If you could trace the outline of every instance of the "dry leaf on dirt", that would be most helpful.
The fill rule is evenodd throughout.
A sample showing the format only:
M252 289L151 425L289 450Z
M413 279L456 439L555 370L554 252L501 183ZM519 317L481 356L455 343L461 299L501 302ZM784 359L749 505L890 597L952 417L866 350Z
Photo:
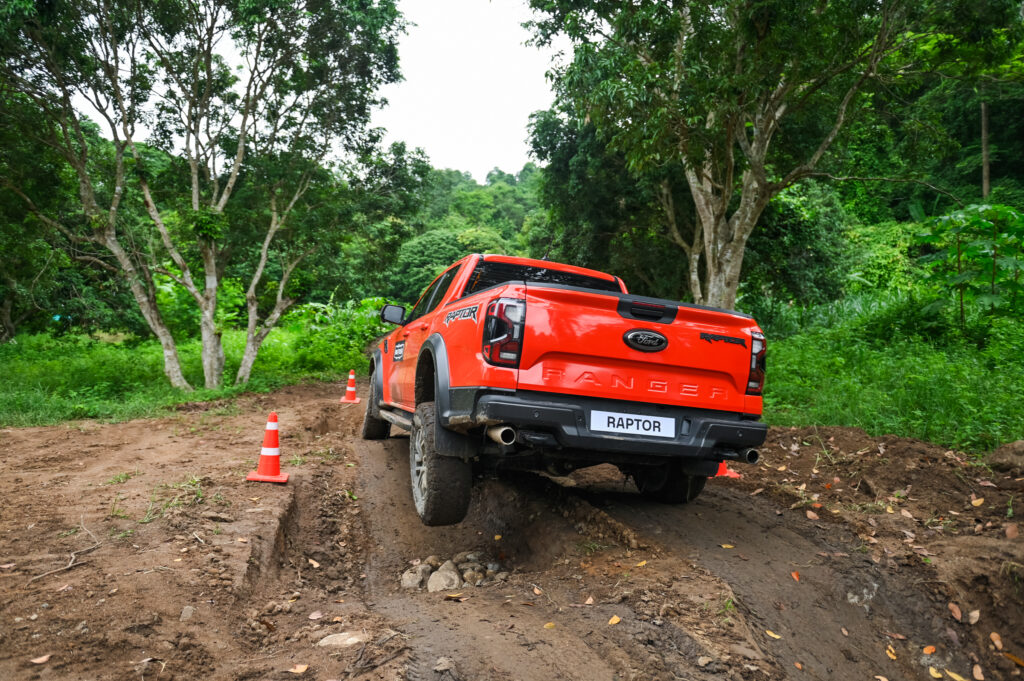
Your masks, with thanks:
M841 632L844 636L848 637L849 636L849 632L845 627L841 627Z
M807 511L806 512L806 517L810 520L819 520L819 516L813 511L809 510Z
M898 659L894 649L891 645L888 645L885 652L890 659L894 660Z
M71 590L72 588L70 584L65 584L65 585L57 589L56 592L59 593Z
M750 496L755 496L763 492L765 488L759 488L750 493Z
M323 613L320 611L314 611L307 617L311 620L315 620L319 619L323 617Z
M31 659L30 662L34 664L43 664L47 662L51 658L52 654L48 654L43 656Z
M545 630L546 629L554 629L556 625L555 624L554 622L549 622L544 625Z
M985 678L981 667L979 664L975 664L972 669L972 677L977 681L984 681Z
M339 616L335 616L337 617L332 618L332 622L335 623L339 623L344 621L344 618Z
M493 536L495 541L499 541L502 539L502 535L501 534L497 534Z
M728 544L720 544L721 548L726 549L731 549L735 548L734 545Z
M586 605L592 605L594 602L593 596L589 596L584 603Z
M16 563L13 562L0 565L0 569L11 569L16 566Z
M774 632L770 630L765 630L765 633L769 636L774 639L781 639L782 637Z
M906 518L913 519L914 517L909 511L905 509L901 509L901 515Z
M1003 652L1003 655L1008 659L1009 659L1019 666L1024 668L1024 660L1017 656L1008 652Z
M240 537L236 538L236 541L240 543L248 543L249 540L247 538L243 537Z
M996 484L990 481L986 480L981 480L977 482L981 486L988 487L997 488Z
M887 677L877 675L873 677L876 681L888 681Z
M980 610L971 610L968 615L968 620L971 625L975 624L979 621L980 617Z
M926 655L931 655L935 653L936 651L936 647L931 645L923 647L923 653Z
M543 593L541 589L535 586L533 588L533 593L536 595L542 595L542 593Z
M1002 645L1001 636L995 632L990 633L990 638L994 645L997 650L1001 651L1003 647Z
M318 568L320 567L320 563L311 558L307 559L309 564L314 568Z
M956 604L952 602L948 604L948 608L954 618L958 621L962 621L962 613L960 608Z
M608 625L614 625L618 624L621 620L620 616L614 615L608 620Z
M1006 538L1011 540L1016 539L1019 535L1019 531L1016 523L1007 523L1005 526L1005 534Z
M799 572L795 571L794 571L790 573L792 578L796 581L798 582L800 581L800 577Z
M647 564L647 560L644 560L637 563L635 567L643 567Z
M898 640L906 640L906 636L898 633L886 632L886 634L885 635L891 638Z
M985 499L983 498L985 497L981 497L974 499L971 501L971 505L975 507L979 507L984 504ZM947 673L951 673L949 672L947 671Z
M947 669L944 670L947 675L955 681L968 681L964 677Z
M463 596L461 592L454 594L446 594L443 599L444 601L465 602L470 597L466 596Z
M295 674L301 674L305 672L309 667L309 665L303 664L297 664L292 668L286 671L290 673Z
M786 470L788 468L784 465L777 467L777 470L781 472Z
M798 662L795 662L794 665L798 670L803 670L803 666L802 663Z
M894 514L895 513L894 509L891 505L887 505L889 506L886 506L886 512L890 514Z
M931 677L934 678L939 679L943 678L942 673L934 667L930 666L928 670Z

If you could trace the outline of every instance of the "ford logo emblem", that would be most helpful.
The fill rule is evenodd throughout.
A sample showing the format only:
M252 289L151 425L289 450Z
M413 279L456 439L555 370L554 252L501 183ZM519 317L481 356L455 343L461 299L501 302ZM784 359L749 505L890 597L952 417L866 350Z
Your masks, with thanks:
M644 329L634 329L626 332L623 337L624 342L631 348L644 352L657 352L665 349L668 344L668 339L663 335L655 331Z

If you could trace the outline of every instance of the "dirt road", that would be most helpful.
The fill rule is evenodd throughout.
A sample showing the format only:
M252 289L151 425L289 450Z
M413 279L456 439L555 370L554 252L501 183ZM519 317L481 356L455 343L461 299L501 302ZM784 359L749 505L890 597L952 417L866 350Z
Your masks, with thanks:
M763 461L740 480L715 479L695 503L674 508L645 502L615 469L602 466L559 479L525 475L480 481L466 522L450 528L424 528L411 508L406 438L366 443L357 437L363 406L338 405L339 386L310 385L219 404L193 405L168 418L109 425L86 423L0 432L0 679L509 679L836 679L1019 678L1024 667L1024 540L1012 514L1024 491L1024 471L1010 464L995 470L974 465L963 454L893 437L871 438L853 429L772 430ZM453 558L479 569L480 584L434 591L403 588L400 579L408 569ZM245 482L259 451L266 414L273 409L280 413L282 463L293 479L285 486Z

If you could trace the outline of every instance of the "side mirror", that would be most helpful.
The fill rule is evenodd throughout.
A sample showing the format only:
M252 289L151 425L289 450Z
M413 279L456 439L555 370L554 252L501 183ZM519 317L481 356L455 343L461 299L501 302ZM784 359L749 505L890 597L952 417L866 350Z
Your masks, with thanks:
M405 308L402 306L390 304L386 304L381 310L380 315L380 319L385 322L398 325L402 325L405 317Z

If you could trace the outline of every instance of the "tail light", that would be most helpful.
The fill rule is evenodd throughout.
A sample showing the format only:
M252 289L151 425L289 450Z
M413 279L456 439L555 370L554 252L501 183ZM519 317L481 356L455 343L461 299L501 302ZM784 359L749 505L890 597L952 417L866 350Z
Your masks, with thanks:
M517 368L521 354L526 305L524 300L504 298L491 300L487 307L483 333L482 352L486 361L494 365Z
M766 364L765 353L766 355L766 347L765 336L761 333L756 331L752 333L751 349L750 370L746 393L748 395L762 395L765 378Z

